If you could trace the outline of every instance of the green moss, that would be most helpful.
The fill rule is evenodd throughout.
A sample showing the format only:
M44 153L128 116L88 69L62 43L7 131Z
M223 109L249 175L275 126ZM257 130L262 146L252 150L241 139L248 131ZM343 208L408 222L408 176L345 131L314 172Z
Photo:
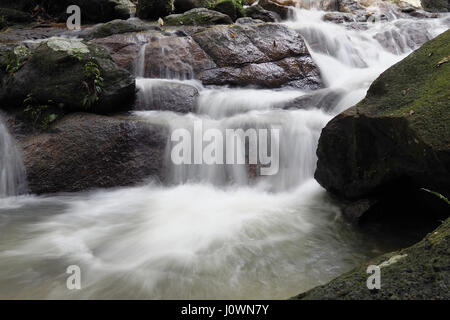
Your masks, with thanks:
M201 25L224 24L231 24L232 22L231 18L219 12L214 11L203 8L196 8L188 11L182 14L173 14L168 16L164 18L165 24L170 25Z
M447 31L429 42L384 73L373 83L366 98L356 106L369 114L375 111L378 116L395 117L405 117L408 121L419 133L420 137L425 143L435 146L439 149L447 149L450 143L450 131L448 127L450 120L450 62L440 63L450 56L450 31Z
M245 10L242 5L242 2L237 0L217 0L211 7L211 9L225 14L231 17L233 21L234 21L239 18L247 16L246 15Z

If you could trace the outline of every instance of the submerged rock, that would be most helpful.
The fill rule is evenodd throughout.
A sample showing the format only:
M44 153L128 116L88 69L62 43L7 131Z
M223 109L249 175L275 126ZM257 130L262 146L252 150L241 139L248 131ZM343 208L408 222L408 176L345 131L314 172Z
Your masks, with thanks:
M233 22L231 18L227 15L220 12L207 9L203 8L197 8L188 11L181 14L173 14L165 17L164 20L165 24L174 26L185 25L203 25L226 24L232 24Z
M181 113L195 112L196 101L199 95L199 91L193 86L187 84L171 81L163 81L151 79L139 79L137 84L138 92L138 97L135 109L138 110L156 110L169 111Z
M318 300L326 299L331 300L414 300L431 299L435 300L450 299L450 255L450 217L438 228L415 245L403 250L386 254L371 260L352 271L339 277L327 284L298 295L293 299ZM381 290L369 290L367 286L367 279L371 275L366 272L369 265L380 267Z
M427 188L448 196L450 192L450 131L448 127L450 116L450 95L449 86L450 62L450 31L446 31L383 73L371 86L365 99L355 106L342 113L329 122L322 132L317 152L318 162L315 177L321 185L334 194L349 199L359 199L373 195L394 194L422 188Z
M166 141L166 133L163 127L149 124L141 121L123 120L104 116L89 114L72 114L57 123L46 133L24 139L20 142L23 149L23 155L30 192L38 194L60 192L74 192L96 188L104 188L131 185L152 177L157 179L162 178L164 152Z
M32 97L33 108L51 105L58 106L65 111L91 111L105 113L128 108L134 102L135 92L135 82L130 73L118 67L105 49L96 45L78 40L71 40L63 38L53 38L37 44L32 44L28 47L23 45L12 47L5 51L0 62L0 67L3 72L0 85L0 104L16 109L29 105Z

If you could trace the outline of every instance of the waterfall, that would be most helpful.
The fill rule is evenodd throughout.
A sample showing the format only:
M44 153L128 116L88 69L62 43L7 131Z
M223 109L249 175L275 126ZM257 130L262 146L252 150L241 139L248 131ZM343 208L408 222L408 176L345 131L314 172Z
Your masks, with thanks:
M12 136L10 135L6 126L3 121L3 120L0 114L0 198L17 195L25 191L26 187L26 179L25 170L22 161L21 155Z
M207 87L193 79L192 67L187 62L173 66L166 60L157 66L146 63L146 56L163 55L170 45L187 37L171 38L166 32L150 40L138 39L142 46L134 68L137 77L138 101L133 116L140 120L167 126L173 132L181 128L195 138L190 143L205 146L205 137L194 135L200 123L203 130L214 129L223 134L227 129L279 130L279 137L272 139L270 145L277 147L280 160L276 175L258 176L255 172L259 167L246 164L174 164L171 153L178 143L169 137L166 151L167 183L147 182L137 186L70 194L20 198L10 206L0 203L0 233L6 241L0 241L0 297L12 298L89 299L285 299L318 285L323 284L374 256L406 246L407 242L396 234L379 237L354 227L342 219L338 203L329 197L313 178L318 140L322 129L331 118L362 99L373 81L384 71L427 40L448 29L445 17L437 19L399 19L389 16L388 20L358 29L351 23L336 24L322 20L326 12L294 8L292 19L282 23L296 30L304 37L313 59L320 69L325 88L311 92L284 88L275 90L247 88ZM0 170L10 178L13 171L17 187L21 173L19 155L5 127L0 122ZM193 93L190 107L161 106L161 87L175 96L178 85ZM82 271L82 290L67 290L64 274L68 265L78 264ZM247 140L239 140L235 147L241 151L248 151ZM224 157L233 151L224 144L223 151ZM295 103L302 99L309 102L297 108ZM28 230L33 237L24 237L22 230ZM9 180L2 175L0 182Z

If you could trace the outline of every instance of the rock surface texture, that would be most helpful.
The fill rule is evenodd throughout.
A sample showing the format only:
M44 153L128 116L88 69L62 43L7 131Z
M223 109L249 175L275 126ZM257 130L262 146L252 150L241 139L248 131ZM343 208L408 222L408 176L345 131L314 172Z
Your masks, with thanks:
M372 84L365 99L355 106L342 113L329 122L322 132L317 153L318 163L315 176L319 183L332 193L347 199L357 199L379 194L391 192L395 193L410 188L414 189L427 188L448 195L450 188L450 96L449 86L450 61L450 30L429 42L403 60L386 71Z

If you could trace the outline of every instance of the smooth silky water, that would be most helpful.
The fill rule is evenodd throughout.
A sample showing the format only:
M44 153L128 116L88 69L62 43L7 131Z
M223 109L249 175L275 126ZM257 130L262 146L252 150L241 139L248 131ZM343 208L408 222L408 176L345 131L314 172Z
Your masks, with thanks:
M249 179L246 166L170 165L170 142L167 151L167 185L150 182L133 187L82 193L45 196L18 195L23 175L20 155L4 125L0 122L0 252L0 298L46 298L217 299L284 299L326 282L356 266L366 259L408 244L408 240L365 233L345 221L340 214L339 204L332 200L313 178L315 168L317 143L321 130L332 117L362 99L371 83L383 71L400 60L414 48L399 45L395 52L383 48L374 37L377 33L399 31L398 23L422 23L430 39L449 28L444 19L381 22L364 31L358 31L322 21L323 12L296 9L293 19L284 23L304 35L315 61L319 66L328 90L339 92L342 96L324 111L312 106L304 110L283 110L278 106L306 93L299 90L260 90L249 88L206 88L194 80L187 80L185 75L177 79L144 79L145 47L136 62L137 85L141 99L151 99L153 86L165 81L179 81L196 86L200 93L195 113L183 115L170 112L136 111L133 116L144 121L191 130L194 121L202 120L206 128L280 128L280 172L275 176L268 176L255 180ZM66 285L68 265L79 265L82 275L82 290L67 290ZM402 34L406 42L410 35Z

